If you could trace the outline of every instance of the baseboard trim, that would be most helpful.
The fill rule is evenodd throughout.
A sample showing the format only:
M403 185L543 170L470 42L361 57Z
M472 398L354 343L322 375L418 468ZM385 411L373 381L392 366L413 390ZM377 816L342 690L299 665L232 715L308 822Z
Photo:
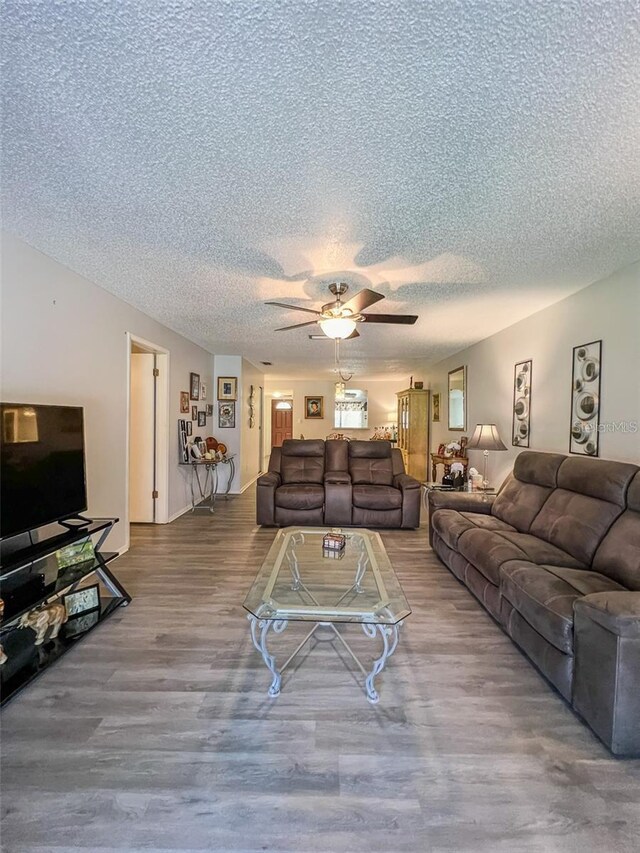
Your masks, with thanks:
M253 478L240 489L239 494L243 494L249 487L255 483L260 476L261 476L262 472L258 472Z
M192 510L191 503L175 513L170 516L165 523L170 523L174 521L182 515Z

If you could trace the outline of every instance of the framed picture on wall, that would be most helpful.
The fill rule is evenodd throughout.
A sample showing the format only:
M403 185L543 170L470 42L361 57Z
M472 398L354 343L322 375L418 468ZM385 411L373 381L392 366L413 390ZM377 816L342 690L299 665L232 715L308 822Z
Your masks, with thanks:
M188 436L192 435L192 421L190 420L186 422L186 435Z
M305 396L305 419L323 419L323 396Z
M191 410L191 418L193 421L197 420L198 414L198 410L196 405L192 405Z
M237 377L218 377L218 381L217 394L218 400L224 400L233 401L237 400Z
M200 399L204 401L207 397L207 386L203 381L201 384L200 397Z
M235 428L235 402L230 402L218 401L218 424L219 428Z
M206 412L203 410L198 412L197 423L199 427L205 427L206 425Z
M196 373L190 372L190 398L193 400L200 400L200 375Z
M532 360L516 363L514 370L514 385L512 427L512 445L525 448L530 447L530 428L532 373Z
M180 413L189 414L189 391L180 391Z
M441 396L439 392L437 392L432 394L432 422L440 422L440 398Z
M213 416L213 404L207 404L206 409L206 413L208 417Z
M573 348L571 407L570 453L586 455L595 457L599 456L599 426L602 341L598 340Z

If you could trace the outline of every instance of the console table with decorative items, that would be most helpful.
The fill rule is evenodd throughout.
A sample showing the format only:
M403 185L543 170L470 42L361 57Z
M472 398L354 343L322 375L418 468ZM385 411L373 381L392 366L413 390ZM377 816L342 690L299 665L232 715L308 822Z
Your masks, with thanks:
M444 465L444 475L450 473L452 464L456 462L463 464L464 473L466 476L468 468L469 461L467 456L449 456L437 453L431 453L431 478L433 482L437 481L437 469L438 465Z
M428 452L429 441L428 424L429 390L410 388L397 393L398 405L397 440L397 446L402 452L406 473L410 476L420 481L427 480Z
M220 459L193 459L188 462L180 462L179 465L191 468L191 477L189 482L191 495L192 513L196 510L205 509L212 513L215 505L216 495L222 495L226 498L228 497L235 474L235 456L231 455ZM218 468L220 464L229 465L229 475L225 491L218 492ZM204 469L204 476L201 480L200 469Z

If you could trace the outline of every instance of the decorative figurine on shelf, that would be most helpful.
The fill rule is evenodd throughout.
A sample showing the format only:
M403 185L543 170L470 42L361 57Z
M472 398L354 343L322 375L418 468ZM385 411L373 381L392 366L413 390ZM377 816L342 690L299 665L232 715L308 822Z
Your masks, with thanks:
M31 628L36 633L36 637L34 645L38 646L43 644L46 636L50 629L49 639L54 639L57 637L61 627L67 620L67 613L64 604L60 603L54 603L39 610L33 610L23 615L18 623L20 628Z

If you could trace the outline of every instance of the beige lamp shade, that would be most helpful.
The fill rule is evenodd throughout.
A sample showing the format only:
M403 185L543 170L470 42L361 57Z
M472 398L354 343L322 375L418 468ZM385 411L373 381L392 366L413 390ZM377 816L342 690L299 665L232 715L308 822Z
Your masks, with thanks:
M495 424L477 424L473 434L465 449L477 449L489 451L502 451L508 449L501 440Z

